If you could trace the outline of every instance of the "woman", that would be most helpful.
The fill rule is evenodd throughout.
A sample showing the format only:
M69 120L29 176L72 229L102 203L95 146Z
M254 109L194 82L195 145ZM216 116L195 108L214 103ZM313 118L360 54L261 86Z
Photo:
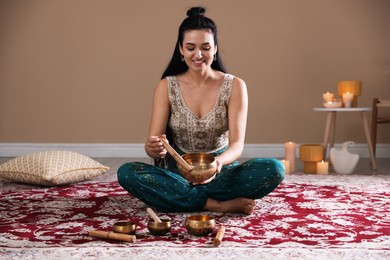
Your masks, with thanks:
M234 212L252 214L256 199L261 198L275 189L284 179L284 167L277 159L252 159L239 165L237 161L243 151L247 119L248 101L246 86L243 80L226 73L218 51L216 24L204 15L205 9L201 7L194 7L187 11L187 16L179 28L178 40L171 60L155 90L149 131L145 146L146 154L155 159L168 158L166 168L135 162L125 164L118 169L118 180L121 186L145 203L161 211L170 212L197 211ZM216 175L202 183L190 183L179 175L176 162L168 157L159 136L169 132L170 143L179 154L194 152L204 152L215 156L217 164Z

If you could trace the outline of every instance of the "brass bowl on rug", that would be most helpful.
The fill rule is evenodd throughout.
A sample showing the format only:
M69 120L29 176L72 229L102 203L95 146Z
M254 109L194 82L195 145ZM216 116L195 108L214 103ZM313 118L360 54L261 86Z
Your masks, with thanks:
M217 164L215 159L212 155L205 153L191 153L182 155L182 157L189 165L193 167L192 171L187 171L178 163L178 168L181 175L191 183L200 183L212 177L215 173L217 168Z
M134 222L130 222L124 221L122 222L116 222L113 227L113 231L116 233L128 234L135 235L136 231L136 227L137 227L135 223Z
M166 219L161 219L162 222L156 222L152 219L149 219L147 226L148 229L151 234L157 236L162 236L170 232L171 228L171 221Z
M194 215L187 217L185 221L185 227L186 229L190 235L199 236L205 236L213 232L215 228L216 223L215 219L211 216L203 215Z

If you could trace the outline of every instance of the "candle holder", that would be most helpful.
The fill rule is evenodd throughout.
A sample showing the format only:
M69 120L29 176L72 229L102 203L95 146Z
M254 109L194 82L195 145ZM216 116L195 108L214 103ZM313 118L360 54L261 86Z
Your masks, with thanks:
M338 84L338 94L341 98L343 95L343 94L348 92L353 94L353 98L351 103L351 107L357 107L358 103L358 96L360 96L362 92L362 81L360 80L351 80L349 81L339 81Z
M326 108L338 108L342 107L342 101L338 99L335 99L331 100L325 103L323 103L323 106Z
M303 144L301 145L300 146L300 160L303 161L304 165L304 173L317 173L317 162L319 162L323 160L324 151L323 146L322 144Z

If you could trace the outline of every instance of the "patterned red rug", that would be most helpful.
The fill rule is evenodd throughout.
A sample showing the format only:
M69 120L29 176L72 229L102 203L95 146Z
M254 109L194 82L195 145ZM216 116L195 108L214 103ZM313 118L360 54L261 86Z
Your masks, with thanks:
M46 188L16 184L6 181L0 181L0 259L75 258L124 259L132 256L138 259L186 258L227 259L257 258L270 259L309 259L319 257L328 257L350 259L384 259L390 257L390 176L331 175L325 176L296 174L287 176L285 180L272 194L258 201L253 215L204 213L216 217L217 226L223 224L227 228L222 244L218 247L214 247L212 242L217 230L205 237L189 236L184 227L184 219L188 214L167 214L156 212L160 218L170 218L173 226L171 232L165 236L152 236L146 228L148 217L145 204L132 197L117 184L114 176L103 176L94 180L61 187ZM130 221L138 223L136 243L129 243L89 237L88 230L111 231L115 221Z

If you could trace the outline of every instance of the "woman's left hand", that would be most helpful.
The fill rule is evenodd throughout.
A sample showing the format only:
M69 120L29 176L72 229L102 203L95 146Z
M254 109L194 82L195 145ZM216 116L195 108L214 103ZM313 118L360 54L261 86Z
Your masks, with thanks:
M223 166L223 164L216 158L215 157L217 165L216 172L217 174L220 173Z

